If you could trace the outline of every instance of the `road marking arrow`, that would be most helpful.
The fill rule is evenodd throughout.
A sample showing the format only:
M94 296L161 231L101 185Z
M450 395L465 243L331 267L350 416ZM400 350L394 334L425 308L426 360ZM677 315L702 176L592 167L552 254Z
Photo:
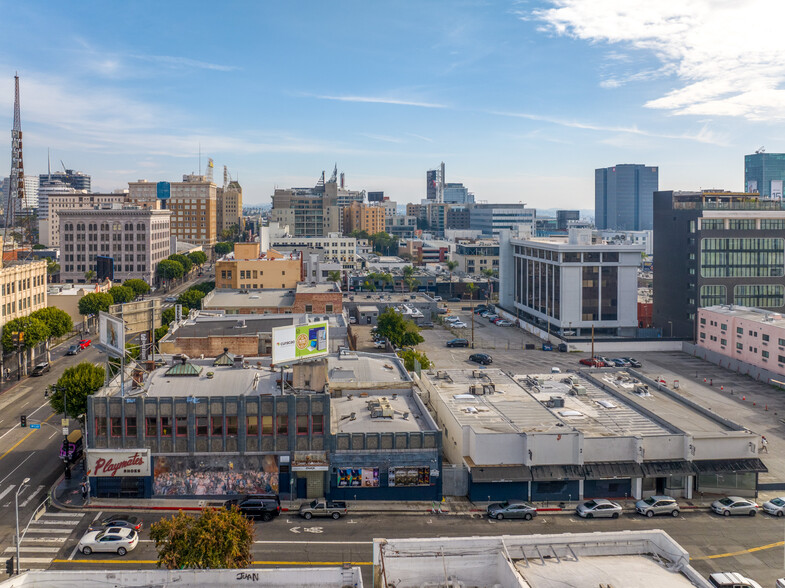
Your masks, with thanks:
M293 527L289 529L292 532L298 534L300 533L299 529L301 528L299 527Z

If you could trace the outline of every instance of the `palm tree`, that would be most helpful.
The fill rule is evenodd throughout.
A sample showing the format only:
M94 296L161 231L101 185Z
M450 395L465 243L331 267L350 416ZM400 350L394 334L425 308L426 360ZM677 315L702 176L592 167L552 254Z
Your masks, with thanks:
M450 296L452 297L453 295L452 276L452 274L455 269L459 265L457 261L451 260L446 261L446 265L450 273Z
M340 290L341 288L341 283L342 279L341 272L337 270L333 270L328 272L328 281L337 283L339 287Z
M95 271L93 270L89 270L85 272L85 281L88 283L92 282L92 281L95 276Z
M497 271L489 268L484 268L480 271L488 278L489 297L488 298L489 302L491 302L493 298L493 286L491 280L491 278L495 276Z
M469 292L470 294L470 299L472 300L474 299L474 295L478 288L473 282L471 282L466 285L465 290Z
M404 281L409 291L409 292L413 292L419 283L419 282L416 278L412 276L407 276L409 277L405 277L403 281Z
M394 284L394 280L392 275L389 273L383 273L379 276L382 282L382 291L387 285L391 285ZM394 286L393 289L394 291Z

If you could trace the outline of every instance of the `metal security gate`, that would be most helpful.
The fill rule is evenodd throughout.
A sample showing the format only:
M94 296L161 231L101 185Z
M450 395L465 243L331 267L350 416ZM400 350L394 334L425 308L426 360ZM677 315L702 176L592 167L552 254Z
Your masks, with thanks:
M468 495L469 481L468 469L465 466L452 464L442 464L442 494L445 496L464 496Z

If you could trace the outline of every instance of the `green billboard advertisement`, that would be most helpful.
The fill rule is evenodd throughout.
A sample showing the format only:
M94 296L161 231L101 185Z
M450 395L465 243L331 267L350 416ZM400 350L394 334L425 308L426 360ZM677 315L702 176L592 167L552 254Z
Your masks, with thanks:
M302 325L295 325L276 328L272 330L272 360L273 364L285 363L310 357L325 355L329 352L328 323L324 321Z

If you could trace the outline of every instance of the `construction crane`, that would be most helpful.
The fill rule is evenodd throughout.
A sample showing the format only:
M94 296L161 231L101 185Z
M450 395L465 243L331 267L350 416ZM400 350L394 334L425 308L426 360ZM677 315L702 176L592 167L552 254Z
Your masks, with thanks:
M766 147L762 146L754 152L757 154L760 154L765 153L765 148Z

